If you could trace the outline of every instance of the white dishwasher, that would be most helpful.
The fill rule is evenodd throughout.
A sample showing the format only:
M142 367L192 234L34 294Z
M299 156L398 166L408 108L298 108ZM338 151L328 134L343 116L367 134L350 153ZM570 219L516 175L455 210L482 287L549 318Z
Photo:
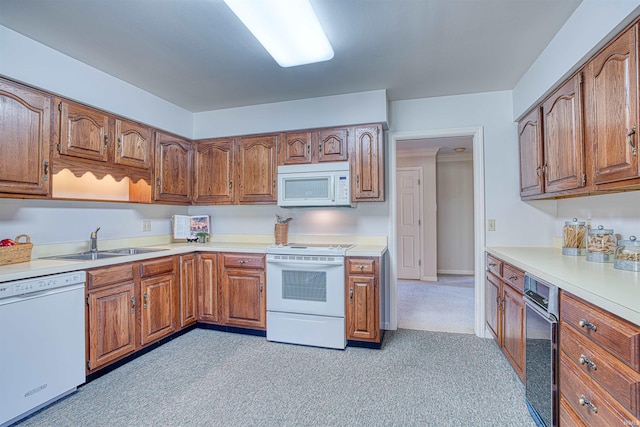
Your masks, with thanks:
M6 426L76 390L77 386L85 382L85 310L84 301L86 274L83 270L74 272L0 283L0 427Z

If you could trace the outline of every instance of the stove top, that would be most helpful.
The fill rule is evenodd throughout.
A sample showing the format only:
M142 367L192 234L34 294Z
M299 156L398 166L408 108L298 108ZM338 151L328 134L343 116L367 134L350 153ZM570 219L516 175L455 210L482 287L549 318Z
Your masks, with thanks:
M329 255L344 256L347 250L356 245L350 244L314 244L292 243L285 245L272 245L266 248L266 253L271 254L283 254L306 255Z

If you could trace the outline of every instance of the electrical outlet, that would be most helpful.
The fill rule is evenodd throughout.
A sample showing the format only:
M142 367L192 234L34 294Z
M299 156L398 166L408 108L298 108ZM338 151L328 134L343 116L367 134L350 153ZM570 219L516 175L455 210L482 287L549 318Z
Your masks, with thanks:
M487 231L495 231L496 229L495 223L495 219L488 219L487 222Z
M151 230L151 220L143 220L142 223L142 231L145 232L150 232Z

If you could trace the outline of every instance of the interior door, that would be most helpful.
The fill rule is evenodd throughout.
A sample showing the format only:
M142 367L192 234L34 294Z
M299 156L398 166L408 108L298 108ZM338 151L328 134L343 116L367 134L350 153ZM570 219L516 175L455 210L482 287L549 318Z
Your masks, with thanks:
M398 241L398 279L421 279L421 257L420 248L422 247L421 236L422 199L421 195L422 189L421 184L422 168L397 168L397 185L398 215L397 219Z

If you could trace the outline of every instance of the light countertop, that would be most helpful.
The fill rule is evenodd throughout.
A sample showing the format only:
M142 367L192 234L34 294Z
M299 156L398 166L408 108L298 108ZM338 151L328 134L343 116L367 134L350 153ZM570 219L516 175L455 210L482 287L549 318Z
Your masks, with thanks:
M563 256L560 248L524 247L487 247L486 251L502 260L585 300L634 323L640 326L640 273L636 272L614 269L612 263L603 263L587 262L585 256Z
M218 252L265 253L266 249L271 243L257 242L234 242L221 241L198 244L175 243L145 246L165 250L142 254L113 257L89 261L46 259L35 259L29 262L0 266L0 283L4 282L41 276L88 269L167 256L178 255L193 252ZM347 256L364 256L375 257L382 256L386 251L386 246L382 244L357 244L347 251Z

